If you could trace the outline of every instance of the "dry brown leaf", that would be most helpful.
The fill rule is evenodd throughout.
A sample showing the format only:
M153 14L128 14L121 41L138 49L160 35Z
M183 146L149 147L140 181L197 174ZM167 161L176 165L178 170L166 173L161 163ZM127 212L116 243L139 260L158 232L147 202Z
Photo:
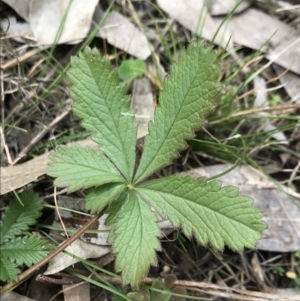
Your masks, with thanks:
M38 45L51 46L55 40L58 44L65 43L78 43L87 36L91 28L95 28L96 24L100 24L104 15L98 0L92 0L84 2L79 0L74 0L68 11L69 0L55 0L51 1L43 0L27 0L20 1L6 0L5 2L16 10L16 12L30 23L20 23L11 19L11 28L7 34L11 36L18 36L18 42L34 42ZM151 50L146 36L132 23L128 19L117 12L112 11L107 17L96 36L106 39L111 44L118 48L123 50L134 56L144 60L150 56ZM7 21L2 20L1 23L2 30L6 30L7 26ZM60 25L64 26L59 36ZM63 17L67 13L65 21Z
M208 13L207 8L205 5L207 1L203 0L190 0L188 1L184 0L176 1L162 0L158 0L157 2L159 6L173 18L176 20L186 28L193 32L195 34L199 35L205 39L211 41L218 28L218 25L212 18ZM226 29L226 25L222 27L215 40L215 43L224 47L231 48L231 44L227 45L230 40L230 33Z
M15 292L10 292L1 296L1 301L34 301L34 300L25 296L20 295Z
M295 30L293 37L292 36L281 43L273 49L269 50L266 57L271 61L275 62L281 66L290 70L298 74L300 74L300 34L297 34ZM292 28L291 31L293 31Z
M5 33L7 38L11 38L15 40L20 43L28 42L35 42L35 39L31 30L29 23L25 22L19 22L14 15L6 19L1 20L0 25L0 26Z
M39 177L44 174L45 174L47 166L49 162L48 157L48 153L40 156L25 163L18 165L14 166L2 167L1 170L1 179L0 194L2 195L9 192L19 188L25 185L34 181Z
M139 79L135 79L133 83L133 87L131 107L135 112L135 119L139 125L140 128L147 129L148 122L153 119L154 111L153 96L152 91L152 87L149 79L145 77Z
M18 15L22 17L25 21L29 21L30 8L32 0L21 0L23 1L17 0L3 0L3 1L16 11Z
M270 105L269 100L268 101L267 94L267 89L266 84L264 78L260 77L261 76L256 76L253 80L253 88L256 93L256 96L253 105L254 108L271 106ZM284 133L283 131L278 130L278 128L274 125L272 123L269 118L263 118L269 115L269 113L267 112L259 112L254 115L263 117L258 122L262 124L262 129L263 131L271 133L270 136L271 137L279 141L280 144L288 144L288 139Z
M68 7L70 2L69 0L54 0L50 1L46 0L32 0L32 4L30 12L30 24L35 37L37 40L39 45L51 45L56 41L59 43L77 43L86 37L90 29L93 16L95 9L98 4L99 0L91 0L87 1L73 0L68 11ZM62 25L63 27L60 35L57 36ZM64 21L65 14L67 14L65 19Z
M1 180L0 195L10 192L36 180L41 176L45 174L49 163L49 152L39 156L27 162L18 165L5 167L1 167ZM85 147L90 147L94 149L98 149L98 145L90 139L86 139L78 142L81 145Z
M64 299L64 301L87 301L91 300L90 293L90 284L89 282L86 282L78 284L63 285Z
M274 46L285 40L288 36L289 37L292 29L287 25L279 20L275 17L267 14L257 9L251 8L240 14L235 16L230 20L229 25L229 29L232 34L232 37L235 43L254 49L260 49L266 42L270 41Z
M269 46L269 44L273 47L267 51L267 58L288 69L300 75L300 42L299 33L294 29L277 18L254 8L250 8L237 15L235 15L223 25L214 42L219 45L228 49L232 49L233 42L253 49L261 49L264 45ZM183 0L172 1L164 0L158 0L158 5L173 18L193 33L199 35L210 42L224 18L214 17L210 16L205 5L206 1L191 0L187 1Z
M300 76L292 72L289 71L280 77L280 82L283 84L286 91L291 98L290 102L300 103ZM285 70L285 69L275 64L273 64L273 66L278 76L282 74Z
M108 246L104 246L93 244L87 243L81 240L82 239L77 239L64 250L79 257L83 259L94 258L98 258L108 254L112 249ZM67 255L67 254L62 252L57 255L51 260L49 262L47 270L44 274L47 275L54 274L58 272L63 270L71 265L72 265L79 261L71 255Z
M237 3L238 2L240 2L240 4L236 9L234 13L235 14L239 13L243 11L248 8L251 4L251 1L245 0L241 2L239 1L241 0L214 0L211 6L210 11L211 15L213 16L226 15L231 12L231 11Z
M105 20L96 36L106 39L112 45L127 52L128 53L143 60L147 59L151 55L151 50L149 44L145 35L133 24L126 18L119 13L113 10Z
M268 48L267 58L286 68L290 68L290 70L299 74L300 74L300 40L298 32L275 17L261 11L257 9L251 8L238 15L233 16L231 20L228 23L228 29L232 35L233 41L238 44L254 49L261 49L263 45L268 46L270 42L272 48ZM219 23L222 21L217 18L213 18Z

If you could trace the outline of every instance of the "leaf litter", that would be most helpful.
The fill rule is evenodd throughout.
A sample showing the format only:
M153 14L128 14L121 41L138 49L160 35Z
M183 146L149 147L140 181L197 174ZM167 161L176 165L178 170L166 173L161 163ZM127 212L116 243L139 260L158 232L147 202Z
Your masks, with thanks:
M299 55L300 47L299 29L297 30L274 17L257 9L249 8L237 15L232 16L221 29L214 41L216 43L231 50L234 43L254 49L259 49L269 43L273 46L267 52L267 58L275 62L282 67L287 68L299 75L300 71ZM194 33L209 41L213 40L214 36L223 19L216 17L211 17L206 6L206 1L178 1L170 5L169 1L165 0L159 0L158 3L161 8L185 27Z
M77 44L87 37L91 29L98 28L95 36L105 39L111 44L143 60L149 57L151 53L146 36L129 20L118 12L113 11L107 17L97 0L93 0L85 2L78 0L74 0L69 7L70 0L43 1L35 0L24 1L21 2L17 1L7 1L8 4L17 11L23 11L22 15L27 22L17 22L13 16L9 20L12 26L8 30L7 35L21 42L30 42L30 46L46 46L50 47L54 44L61 44L66 43ZM0 25L3 30L7 25L7 21L3 20Z

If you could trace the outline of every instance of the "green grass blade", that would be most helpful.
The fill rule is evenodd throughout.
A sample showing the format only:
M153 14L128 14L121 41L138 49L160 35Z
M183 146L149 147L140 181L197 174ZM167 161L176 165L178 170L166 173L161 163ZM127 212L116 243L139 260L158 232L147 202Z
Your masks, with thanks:
M112 182L122 182L124 179L119 172L104 154L99 151L97 152L89 148L84 148L75 143L72 147L60 146L56 152L51 153L50 158L50 165L47 171L47 174L56 178L54 184L59 187L63 187L67 186L69 192L84 188L88 188L93 186L100 185Z
M159 104L155 111L154 117L154 121L149 124L149 134L145 139L144 150L142 156L141 161L135 176L135 182L140 182L155 171L170 163L171 160L178 156L178 151L184 149L187 145L185 140L193 138L195 130L201 127L205 116L213 110L214 106L211 100L215 97L219 90L219 86L217 82L219 71L216 54L210 49L205 49L202 43L196 42L190 45L187 50L182 52L178 63L173 65L171 69L170 77L165 80L164 88L160 95Z
M116 261L116 272L122 272L123 285L130 284L133 286L137 286L141 279L147 272L151 264L156 264L156 250L160 249L160 244L158 238L160 231L155 217L147 203L142 200L142 199L133 192L128 195L124 205L119 212L116 218L116 221L109 236L109 242L113 244L112 248L113 252L118 254Z
M102 57L96 49L92 50L88 47L79 56L72 59L71 67L68 73L73 86L71 89L71 96L75 103L73 111L76 115L83 119L82 123L84 127L92 133L92 137L94 141L100 144L101 149L114 163L119 170L128 181L131 182L135 163L135 146L137 134L137 126L134 120L134 113L130 108L130 99L125 94L124 86L120 84L117 72L111 69L109 61L106 57Z
M196 179L179 175L175 175L166 178L147 182L136 188L141 197L151 204L163 217L168 217L172 224L176 227L182 226L184 234L190 238L193 234L200 244L205 245L209 243L217 249L222 250L225 244L233 250L240 251L245 247L255 247L257 241L261 236L261 231L266 228L266 224L261 220L262 214L258 209L253 207L253 201L248 197L238 195L238 189L230 186L222 187L220 182L214 181L207 183L205 179Z

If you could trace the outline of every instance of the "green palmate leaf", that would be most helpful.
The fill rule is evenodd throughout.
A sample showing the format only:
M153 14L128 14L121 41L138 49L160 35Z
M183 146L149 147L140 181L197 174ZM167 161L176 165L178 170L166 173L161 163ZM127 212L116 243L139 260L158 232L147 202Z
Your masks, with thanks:
M237 189L233 187L221 187L220 183L176 175L163 179L142 183L149 176L158 169L170 163L186 145L186 140L193 137L195 130L200 128L206 115L215 107L211 100L219 91L218 77L219 71L216 54L209 49L205 49L201 41L192 44L181 55L178 63L171 68L170 77L166 79L159 101L159 105L155 111L154 122L149 124L149 134L145 140L143 153L137 170L133 178L135 163L135 150L137 127L134 121L134 115L130 108L129 98L124 96L124 88L119 83L117 73L111 69L109 62L106 58L101 57L98 51L87 48L79 57L73 59L69 75L72 85L71 95L75 102L73 110L83 121L83 126L92 133L92 137L100 146L100 153L74 145L70 148L60 147L57 152L52 154L48 174L57 178L54 183L58 186L67 186L69 191L96 186L100 186L89 190L87 197L87 208L93 212L102 211L106 206L108 215L106 224L112 226L109 237L113 252L118 254L116 261L116 272L122 272L123 285L128 284L136 286L152 264L156 263L156 250L160 249L158 237L160 233L155 213L151 210L152 206L163 217L168 217L175 227L182 227L184 233L190 238L193 234L199 242L205 245L209 243L217 249L223 249L225 244L234 250L241 250L245 247L253 247L266 225L261 219L262 213L253 207L251 198L238 195ZM172 295L158 295L154 293L156 300L164 300ZM133 297L138 298L145 296L140 292Z
M112 70L109 61L106 57L101 57L100 53L87 47L79 56L72 59L71 67L69 73L69 77L73 85L71 92L71 96L75 103L73 111L76 115L83 119L82 124L87 130L91 131L93 140L100 144L102 150L114 163L127 180L131 181L135 163L135 146L137 134L137 126L134 122L134 114L130 107L130 99L124 93L124 87L120 85L118 75L116 71Z
M27 192L24 192L19 195L22 204L16 199L11 201L8 208L5 213L3 218L0 222L0 244L2 244L10 239L13 239L17 235L21 234L21 232L27 230L29 226L35 223L37 218L40 216L40 212L42 208L42 199L37 196L31 191Z
M148 204L133 192L129 192L124 204L115 219L115 223L109 235L109 242L113 244L112 249L114 253L118 253L116 261L116 272L122 272L123 283L126 284L130 283L131 285L136 286L142 277L144 277L151 264L153 265L157 262L155 250L159 250L160 246L158 238L160 231L156 221L156 216L152 213Z
M47 174L54 177L57 177L55 181L55 185L61 187L68 186L68 191L75 191L79 189L91 187L96 185L100 185L112 182L121 182L125 180L123 178L114 166L104 154L99 151L97 152L89 148L84 148L76 144L71 146L73 147L60 146L56 152L51 153L50 158L50 165L47 171Z
M11 281L16 280L19 272L19 269L18 269L16 264L4 258L0 257L0 280L3 281Z
M155 111L154 117L154 121L149 124L149 135L145 138L144 149L142 156L141 161L135 176L135 182L139 182L151 174L156 170L168 164L178 155L178 151L186 147L185 140L193 137L195 130L200 128L203 122L203 119L214 107L211 99L216 96L219 90L219 86L217 80L219 73L219 69L216 63L217 58L215 53L209 49L205 49L202 43L191 43L187 50L182 52L178 64L174 64L171 69L170 77L165 80L163 91L160 93L159 104Z
M237 188L228 186L222 188L220 182L216 181L207 183L205 179L196 179L189 177L184 178L179 175L174 175L163 179L151 181L140 185L137 190L141 197L151 204L164 218L166 215L175 227L181 226L185 234L190 238L193 234L199 242L205 246L208 242L214 247L220 250L224 248L224 244L237 251L241 251L245 247L254 247L261 235L261 231L266 228L266 224L261 220L262 214L259 210L253 207L253 203L250 198L243 196L239 196Z
M30 266L35 263L39 261L47 255L49 248L48 244L39 238L34 236L27 236L23 237L18 237L17 239L9 241L4 244L0 246L0 250L1 256L11 261L14 261L18 265L24 264Z
M86 197L86 208L87 210L91 210L91 213L100 212L105 206L109 204L113 201L118 198L122 191L125 189L126 185L122 183L109 183L111 184L106 184L94 189L90 191L89 192Z

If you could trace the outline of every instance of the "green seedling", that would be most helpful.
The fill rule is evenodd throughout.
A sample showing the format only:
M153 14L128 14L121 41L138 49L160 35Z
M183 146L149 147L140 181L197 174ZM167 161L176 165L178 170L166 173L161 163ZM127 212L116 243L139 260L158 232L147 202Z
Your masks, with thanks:
M20 203L17 198L10 202L9 206L5 212L3 218L0 222L0 280L5 281L11 281L16 280L19 273L20 272L18 266L26 265L29 266L39 261L46 256L49 250L49 244L35 236L24 235L23 232L27 230L29 226L35 223L37 218L40 216L42 207L42 200L32 192L25 192L19 195Z
M72 84L71 96L74 101L73 112L82 119L82 124L91 134L92 139L101 146L99 151L81 147L75 143L72 147L60 146L51 156L47 174L56 178L54 184L60 187L68 187L68 192L89 188L86 197L86 207L93 213L103 211L109 214L107 221L111 228L108 240L112 245L112 251L117 254L115 267L117 272L121 272L123 283L137 286L151 265L157 265L156 251L160 249L158 220L168 218L176 229L181 227L184 234L189 238L193 237L203 245L209 244L220 251L226 245L233 250L240 251L245 247L254 247L266 225L261 219L263 214L254 206L251 198L238 195L238 189L234 187L222 187L221 182L182 176L178 174L155 180L146 180L156 171L171 163L187 145L186 140L193 138L195 130L201 128L205 116L215 108L212 99L220 92L220 86L217 80L219 75L218 58L212 50L205 48L201 42L195 42L182 52L178 61L172 65L170 75L165 80L154 115L154 121L149 123L149 133L146 137L140 161L136 169L136 147L137 125L134 121L134 113L130 108L130 100L125 94L124 86L120 84L117 72L112 69L107 58L101 56L98 51L87 48L77 57L73 58L68 75Z
M130 82L136 78L137 78L143 75L146 71L146 67L145 62L139 59L134 59L136 60L124 60L121 64L118 70L119 76L123 79L128 82Z

